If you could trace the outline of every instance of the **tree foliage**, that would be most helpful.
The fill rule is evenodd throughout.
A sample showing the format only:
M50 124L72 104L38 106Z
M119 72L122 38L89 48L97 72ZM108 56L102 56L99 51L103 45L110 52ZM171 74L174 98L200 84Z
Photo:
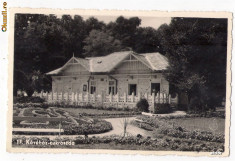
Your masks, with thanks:
M116 39L108 33L106 32L96 30L92 30L89 34L89 35L84 41L84 42L86 45L84 47L85 52L84 55L87 56L93 56L91 57L98 56L103 56L113 52L120 51L122 48L121 41L117 39Z
M175 87L176 90L186 92L190 101L192 97L195 102L200 102L200 106L196 108L212 108L222 101L223 97L225 96L226 74L227 34L227 23L226 19L211 19L193 18L195 19L187 18L173 18L169 26L163 26L161 29L161 44L165 53L169 60L169 71L166 75L171 84Z

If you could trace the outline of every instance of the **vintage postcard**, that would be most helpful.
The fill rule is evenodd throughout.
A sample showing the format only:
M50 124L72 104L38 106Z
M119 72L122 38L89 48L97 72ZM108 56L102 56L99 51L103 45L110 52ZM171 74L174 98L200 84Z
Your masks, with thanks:
M64 10L17 8L13 8L9 10L10 17L8 29L10 33L9 44L9 97L7 147L8 152L33 152L60 153L64 152L81 153L139 154L169 155L169 154L197 156L229 156L229 135L230 121L231 71L230 67L232 38L232 14L225 12L180 12L93 10Z

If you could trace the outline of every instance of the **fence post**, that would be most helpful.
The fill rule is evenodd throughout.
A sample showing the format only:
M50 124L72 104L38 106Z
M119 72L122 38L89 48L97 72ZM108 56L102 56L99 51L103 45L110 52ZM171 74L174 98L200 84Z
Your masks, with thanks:
M93 94L94 102L96 101L96 93Z
M49 99L48 92L46 92L46 93L46 98L47 102L49 100L48 97Z
M67 100L69 103L69 98L70 92L67 92Z
M103 99L104 91L102 89L101 96L101 103L103 107Z
M81 94L81 102L83 102L84 101L83 92ZM78 101L79 99L79 93L78 95Z
M42 99L43 97L43 91L41 91L40 96Z
M117 97L117 102L119 102L120 98L119 99L119 95L118 91L116 95Z
M89 101L90 97L88 96L90 96L88 91L87 94L87 104L90 100Z
M158 92L158 103L160 103L160 92Z
M131 102L134 102L134 93L132 92L131 98Z
M127 102L127 96L125 92L124 93L124 102Z
M78 93L77 90L74 96L74 100L76 104L77 102L77 95Z
M57 102L58 98L58 92L56 92L55 95L55 102Z
M51 99L53 102L53 90L51 93Z
M168 103L171 104L171 95L169 93L168 99Z
M152 93L152 106L150 107L152 107L151 111L154 112L154 108L155 100L155 93Z
M75 99L74 98L74 92L71 93L72 97L71 95L72 99L71 97L72 104L73 103Z
M64 94L62 90L61 95L61 100L63 103L64 99Z
M142 93L138 92L138 102L141 98L141 94Z
M155 103L155 93L152 93L152 103Z
M162 92L163 104L165 103L165 96L164 98L165 94L163 93Z
M145 93L145 97L148 102L148 93L149 92Z
M110 102L112 102L113 98L112 91L110 94Z
M179 100L178 94L177 93L176 98L176 102L178 106Z

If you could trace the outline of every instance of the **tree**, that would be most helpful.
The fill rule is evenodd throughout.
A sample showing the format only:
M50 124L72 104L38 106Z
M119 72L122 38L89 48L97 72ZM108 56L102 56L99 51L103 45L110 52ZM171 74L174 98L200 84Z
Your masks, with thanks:
M53 15L45 16L47 15L32 15L28 14L26 15L22 14L18 14L15 19L16 23L15 32L15 38L14 69L14 95L16 95L18 90L25 90L29 96L32 94L33 87L36 92L37 90L35 83L35 80L31 79L35 75L35 71L40 72L40 79L37 80L47 81L43 86L36 83L42 89L46 90L50 90L51 86L48 86L48 78L43 74L53 69L57 68L61 64L51 63L52 58L54 58L57 54L61 55L60 52L62 50L61 45L63 38L64 40L65 35L59 23L59 19L58 19ZM60 58L56 58L57 62ZM64 58L62 62L64 64Z
M161 52L160 47L160 40L158 35L157 30L151 27L147 27L143 28L144 27L140 27L136 29L135 36L134 35L135 43L133 49L135 52L139 53L156 52Z
M122 48L121 43L120 41L116 39L108 33L106 32L96 30L92 30L89 35L84 41L84 42L86 45L84 47L85 52L85 56L93 56L91 57L98 56L103 56L116 51L120 51Z
M30 98L35 91L40 92L46 84L49 87L51 85L44 74L43 74L39 71L34 71L30 73L25 73L24 71L16 69L16 76L20 79L19 83L21 87L21 89L25 91Z
M226 71L227 27L227 23L226 19L207 19L199 18L195 19L187 18L173 18L169 26L164 25L161 29L161 44L165 53L169 61L169 68L167 73L165 74L170 83L174 86L177 91L186 92L189 97L189 101L197 100L193 102L199 102L196 108L199 109L213 108L219 104L225 96L226 86Z
M131 48L133 49L135 45L135 34L138 27L141 23L141 19L140 19L137 17L132 17L128 19L127 19L122 16L121 16L117 18L115 22L112 22L107 25L107 29L112 35L112 36L121 41L122 45L122 46L126 47Z

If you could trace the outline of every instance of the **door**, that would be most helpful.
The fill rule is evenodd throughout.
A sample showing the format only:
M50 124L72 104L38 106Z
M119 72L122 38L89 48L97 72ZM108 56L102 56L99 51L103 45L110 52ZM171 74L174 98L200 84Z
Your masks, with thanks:
M129 84L129 90L128 94L131 95L132 95L133 92L135 96L137 92L137 84Z
M160 83L151 83L151 94L154 93L156 95L159 91L160 93Z

